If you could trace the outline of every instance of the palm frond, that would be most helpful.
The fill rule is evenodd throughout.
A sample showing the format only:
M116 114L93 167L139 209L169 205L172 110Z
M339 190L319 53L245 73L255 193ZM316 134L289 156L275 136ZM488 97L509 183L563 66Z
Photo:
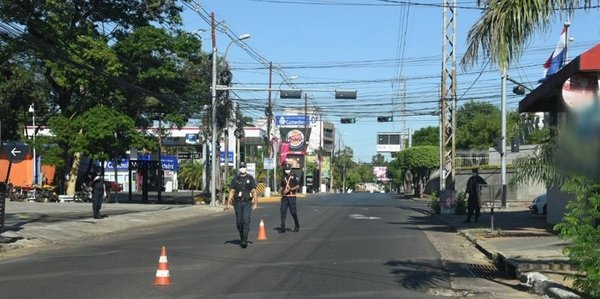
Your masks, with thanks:
M522 53L523 47L532 35L538 30L542 30L548 27L556 13L571 13L575 7L590 9L592 0L521 0L509 1L497 0L483 1L479 0L478 5L484 7L481 17L469 31L467 38L467 50L461 61L462 67L470 67L479 61L480 55L489 58L501 68L507 66L510 61L517 60Z

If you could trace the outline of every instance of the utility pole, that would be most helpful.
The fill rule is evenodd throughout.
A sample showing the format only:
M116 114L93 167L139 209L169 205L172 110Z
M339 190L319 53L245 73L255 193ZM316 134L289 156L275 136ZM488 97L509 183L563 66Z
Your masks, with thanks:
M267 121L267 136L266 141L267 155L269 158L273 158L271 142L271 134L272 116L273 118L272 109L272 96L271 92L272 84L272 61L269 64L269 79L268 102L268 106L266 111ZM266 188L266 192L269 196L271 194L270 181L270 170L267 170ZM277 165L272 165L275 167ZM275 185L272 186L275 187Z
M406 122L407 115L407 111L406 90L406 79L402 78L401 79L403 93L402 91L402 112L401 123L402 121L401 128L401 132L400 136L402 147L403 149L404 147L404 143L402 137L405 133L407 128L407 120Z
M507 70L509 66L505 65L502 70L501 87L501 145L500 149L501 165L501 179L502 189L501 198L502 206L506 206L507 190L506 165L506 141L507 137L506 132L506 125L507 121L506 117L507 109L506 111L507 99L506 89L507 79Z
M307 112L307 106L308 96L305 92L304 97L305 101L304 102L304 125L305 143L303 172L303 182L302 193L305 194L307 193L306 181L307 171L308 153L309 141L306 137L308 131L307 126L307 122L306 120L308 115ZM313 179L313 191L315 182L314 177Z
M440 187L440 191L455 189L456 146L455 138L456 128L456 58L456 0L444 0L443 15L443 38L442 73L440 103ZM447 181L450 185L445 185Z
M323 156L323 150L324 152L323 145L323 125L322 114L319 114L320 122L319 131L319 151L318 155L319 167L319 192L321 192L320 187L321 187L322 179L322 166L324 157Z
M210 182L211 198L210 206L216 206L216 191L217 165L218 161L217 158L219 154L217 151L217 137L216 112L217 96L216 83L217 61L216 35L215 14L211 12L211 26L212 48L212 78L211 121L211 169L211 178Z

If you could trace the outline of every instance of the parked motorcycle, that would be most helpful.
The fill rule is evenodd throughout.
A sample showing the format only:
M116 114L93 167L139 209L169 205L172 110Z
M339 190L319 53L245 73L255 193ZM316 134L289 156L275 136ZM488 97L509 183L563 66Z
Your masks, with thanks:
M77 202L91 202L91 196L92 188L87 186L84 182L80 188L80 190L75 192L74 197L74 201Z

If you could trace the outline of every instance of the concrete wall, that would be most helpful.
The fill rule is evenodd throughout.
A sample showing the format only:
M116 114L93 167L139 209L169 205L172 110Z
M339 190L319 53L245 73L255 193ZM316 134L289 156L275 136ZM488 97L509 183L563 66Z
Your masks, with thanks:
M507 202L515 204L528 204L536 197L541 194L546 193L545 185L532 183L527 185L517 186L515 190L509 186L507 196ZM499 169L495 170L480 170L479 172L481 177L485 179L492 190L483 191L482 200L487 201L491 201L490 192L495 196L494 200L499 203L501 199L499 191L501 188L501 173ZM456 183L455 188L458 192L465 192L466 184L471 174L471 170L466 171L461 171L457 172L455 180ZM439 190L439 178L436 177L428 184L425 191L428 194ZM514 171L507 170L507 182L510 182Z

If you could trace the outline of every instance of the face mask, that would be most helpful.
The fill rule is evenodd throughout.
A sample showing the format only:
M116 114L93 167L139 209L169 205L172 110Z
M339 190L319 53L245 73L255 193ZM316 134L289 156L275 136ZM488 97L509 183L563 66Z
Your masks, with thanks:
M291 170L287 169L289 170L285 170L286 175L287 174L290 174L291 172Z
M246 174L246 168L243 167L239 169L240 174Z

